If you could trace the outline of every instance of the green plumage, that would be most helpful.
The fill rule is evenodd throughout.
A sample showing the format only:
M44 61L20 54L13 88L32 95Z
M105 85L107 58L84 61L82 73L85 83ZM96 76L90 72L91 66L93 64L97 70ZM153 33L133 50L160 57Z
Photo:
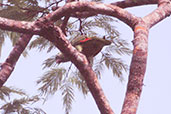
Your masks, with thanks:
M72 40L71 43L77 50L85 55L90 62L90 59L97 55L102 49L104 46L112 44L111 43L110 41L103 38L91 37L82 36L78 37ZM64 55L62 54L58 54L56 57L56 61L58 64L62 62L66 62L69 61L68 57L64 57Z

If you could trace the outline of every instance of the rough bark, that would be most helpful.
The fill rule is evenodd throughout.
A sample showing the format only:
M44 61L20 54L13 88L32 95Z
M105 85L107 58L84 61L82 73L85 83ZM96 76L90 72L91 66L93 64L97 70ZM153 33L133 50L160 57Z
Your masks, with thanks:
M128 82L127 88L126 95L124 102L124 104L122 110L122 114L136 114L137 109L140 97L142 91L143 81L145 73L146 67L147 56L148 48L148 30L147 26L143 26L147 24L141 23L137 25L134 30L134 38L133 43L134 47L132 60L130 70Z
M23 33L29 33L38 35L42 35L40 33L41 29L38 24L45 23L50 22L48 21L55 22L65 16L72 15L79 16L75 13L77 12L84 13L82 14L86 13L86 16L91 16L99 14L102 14L115 17L122 21L128 25L132 28L136 25L134 24L137 23L137 17L131 14L127 11L123 9L113 5L100 3L92 2L71 2L73 3L68 3L62 7L59 8L53 12L44 17L41 18L34 22L16 21L0 17L0 29L6 30ZM88 13L90 14L87 14Z
M9 19L8 19L1 17L0 18L0 29L5 30L14 31L15 32L26 33L30 33L28 34L32 33L34 34L38 31L34 29L33 24L35 23L22 21L17 21Z
M62 17L66 15L75 14L75 12L81 12L79 13L90 12L88 13L96 15L98 14L102 14L115 17L122 21L133 28L135 24L136 23L132 23L132 22L136 22L137 17L135 17L135 16L131 14L127 11L123 9L113 5L100 3L94 2L89 2L85 1L87 2L76 2L68 3L62 7L61 7L57 10L46 16L46 19L54 22Z
M32 36L32 35L27 34L23 34L19 39L11 52L5 62L1 65L0 74L0 87L2 87L2 86L6 81L7 80L14 69L15 65L17 62L20 56L29 42Z
M107 99L99 83L96 75L92 69L91 66L85 56L77 51L66 39L64 34L63 34L61 29L57 27L55 28L57 29L53 29L53 27L47 26L48 27L43 29L46 31L44 35L43 33L43 36L54 44L65 56L70 57L70 59L78 69L83 76L86 82L88 87L94 98L99 109L101 113L102 114L114 114L114 113L111 108Z
M125 1L120 1L113 3L110 4L123 8L127 8L136 6L147 5L157 4L158 2L158 0L123 0Z
M145 74L147 57L148 47L148 33L150 28L157 23L171 14L171 3L169 2L162 2L162 4L158 5L159 7L154 11L150 14L139 20L139 23L135 26L134 31L134 37L133 44L134 46L133 55L130 67L130 71L127 88L126 94L124 102L122 109L122 114L136 114L140 98L141 93L142 91L143 81Z
M129 77L125 99L122 110L122 114L135 114L137 109L141 94L146 67L148 42L148 31L151 27L159 22L171 14L171 0L127 0L110 4L106 4L93 2L74 2L68 3L51 13L46 16L41 18L36 21L32 22L16 21L8 19L2 18L0 16L0 29L13 31L23 33L27 33L39 35L43 36L50 41L66 56L70 56L70 60L74 63L84 77L89 88L97 104L99 109L102 114L114 114L99 84L95 74L89 64L85 56L80 53L66 40L64 35L59 27L54 27L53 23L61 18L69 15L71 16L82 17L93 16L98 14L102 14L115 17L124 22L134 30L134 38L133 42L134 48ZM23 35L19 40L15 47L14 47L6 61L2 65L0 71L0 86L2 86L8 78L13 70L15 65L21 54L27 45L32 35ZM150 14L142 18L138 18L122 8L151 4L157 4L157 2L159 7L154 11Z
M143 19L147 24L150 29L152 27L167 17L171 15L171 1L169 2L169 0L168 1L168 2L161 2L158 8L148 15L143 18Z

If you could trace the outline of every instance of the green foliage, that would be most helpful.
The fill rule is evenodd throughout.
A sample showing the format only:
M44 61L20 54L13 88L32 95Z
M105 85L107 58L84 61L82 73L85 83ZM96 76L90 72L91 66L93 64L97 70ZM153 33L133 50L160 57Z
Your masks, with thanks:
M113 40L113 44L115 45L111 45L111 46L106 48L108 52L111 51L109 52L113 52L113 54L119 54L120 56L125 55L131 55L132 53L132 49L131 51L128 43L128 42L122 39L116 38Z
M3 4L8 4L9 5L4 5L2 9L0 11L0 17L3 17L16 20L32 20L34 16L36 16L40 11L41 9L42 11L42 8L38 6L38 4L37 0L8 0L7 3L6 2Z
M83 20L82 25L82 31L84 34L88 34L88 36L91 36L93 32L93 35L102 35L97 33L99 32L97 31L101 31L100 30L105 32L105 34L106 34L112 38L118 37L119 36L119 32L116 30L114 25L112 24L110 24L116 22L116 20L114 20L114 18L108 16L98 15L91 19L90 18Z
M22 21L31 21L37 19L39 15L37 14L41 13L44 14L44 12L47 12L47 9L41 8L43 7L38 6L38 1L36 0L6 0L6 1L4 0L1 5L0 10L0 17ZM15 45L17 41L20 36L20 34L18 33L6 31L0 30L0 55L1 53L2 44L4 43L4 39L6 38L10 38L11 41L13 46ZM26 50L23 52L23 56L25 56L27 55L27 51Z
M59 89L61 91L63 99L63 105L65 109L66 114L68 114L71 109L72 103L72 102L74 99L74 94L73 89L74 91L71 81L67 77L63 78L64 74L65 76L66 70L62 68L57 68L59 69L52 69L45 73L42 78L40 78L37 82L37 84L41 85L41 87L39 89L41 93L41 95L46 96L46 99L44 100L47 100L47 97L50 95L54 95L57 91Z
M73 75L74 76L70 77L70 80L73 86L75 86L79 89L77 90L81 90L79 91L82 92L84 96L88 94L89 90L85 81L83 77L80 73L79 71L78 73L77 69L74 73L73 71Z
M63 86L62 84L60 88L60 89L62 93L63 101L63 105L65 109L65 113L68 114L69 114L70 111L72 107L72 102L74 99L74 91L72 90L74 90L72 85L71 84L69 80L64 80Z
M123 73L123 70L126 71L128 70L128 66L125 64L123 62L120 58L115 58L111 56L112 55L108 53L104 53L102 58L104 58L101 60L105 62L106 67L112 69L114 75L119 76L117 77L121 77Z
M101 74L105 69L106 68L112 70L114 76L116 76L121 80L123 80L123 72L126 72L128 69L128 65L124 63L124 61L120 58L124 55L131 55L132 51L129 48L129 44L124 40L119 38L119 33L115 28L115 27L112 22L116 22L113 18L106 16L98 15L93 18L83 19L80 26L82 26L82 27L81 31L76 29L80 29L77 22L80 22L76 20L72 22L69 22L68 26L67 31L68 36L71 40L78 36L82 34L84 34L91 37L92 36L96 36L98 37L103 34L98 34L97 30L98 31L100 31L104 30L104 34L106 34L106 39L111 41L112 45L109 46L102 50L102 51L99 55L94 61L93 68L99 78L103 75ZM89 90L84 79L78 71L74 68L68 68L68 71L66 70L65 71L65 73L58 75L60 68L55 68L57 69L51 69L44 75L43 75L42 79L38 80L38 84L42 83L42 85L39 89L39 91L40 89L42 94L49 95L53 95L56 91L60 90L62 94L63 100L63 105L65 109L65 112L68 114L71 109L72 102L74 99L74 91L73 87L78 89L84 95L88 95L86 94L90 91ZM32 48L37 48L41 51L45 49L48 49L50 45L44 41L43 40L43 44L39 39L40 42L36 43L36 39L30 46ZM58 67L57 66L55 62L55 55L45 60L43 64L44 68ZM66 67L62 70L66 69L67 69L67 67ZM55 83L57 84L52 84Z
M42 65L43 65L43 69L53 67L55 67L56 63L56 59L54 58L57 56L51 56L51 57L45 60Z
M42 84L42 86L38 89L40 90L42 95L44 95L48 96L50 93L51 95L55 94L55 93L58 89L58 88L61 84L62 79L64 74L65 74L66 70L62 68L56 69L52 68L54 69L51 69L44 74L43 77L40 78L37 82L37 84Z
M16 88L12 87L8 87L4 86L0 88L0 98L1 102L3 101L5 102L4 105L0 106L0 110L4 111L3 112L3 114L10 114L16 112L18 114L45 114L45 113L42 109L38 108L35 108L31 106L30 105L37 102L41 100L38 96L28 97L28 96L23 90ZM11 95L17 95L21 97L23 98L11 100ZM6 99L7 98L9 99Z
M8 87L4 86L0 88L0 100L6 101L6 97L10 98L11 94L25 95L26 95L24 91L23 93L23 90L16 88L12 87Z
M46 49L47 47L47 52L50 52L54 49L56 49L54 45L50 42L44 38L43 37L39 37L37 38L31 42L28 48L30 49L37 48L41 53L41 51Z
M56 68L58 69L52 69L46 72L37 82L40 86L39 90L41 94L42 95L46 97L46 99L45 99L46 101L49 95L53 95L59 90L60 90L63 98L63 105L65 109L66 114L68 114L70 111L72 106L72 102L74 99L74 88L77 87L85 96L89 91L85 81L81 75L78 71L71 73L70 77L68 77L69 75L67 74L65 69L61 68Z
M30 98L26 97L25 99L25 97L20 99L14 99L13 101L9 102L8 102L2 106L1 105L0 110L3 110L3 113L6 114L10 114L16 112L18 114L46 114L43 110L39 108L34 108L33 106L33 108L30 106L28 105L35 103L39 101L41 99L37 96L34 96Z

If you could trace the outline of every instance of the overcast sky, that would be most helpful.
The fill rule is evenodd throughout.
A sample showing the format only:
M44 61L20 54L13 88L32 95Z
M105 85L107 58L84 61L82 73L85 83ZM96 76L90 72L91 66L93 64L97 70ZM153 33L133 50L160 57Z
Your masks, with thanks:
M147 68L145 77L143 90L137 114L171 114L170 105L171 107L171 89L170 91L171 83L171 59L170 61L171 55L171 17L164 20L156 25L150 30L149 39L149 46ZM33 96L36 92L36 81L43 73L41 64L45 59L55 53L48 54L48 56L45 52L41 53L35 50L29 51L29 56L26 58L21 57L16 66L14 71L10 77L5 85L9 86L13 86L24 89L28 93ZM116 77L113 77L111 71L105 71L101 80L100 81L102 87L112 107L116 114L119 114L121 110L125 94L125 89L126 89L128 73L124 75L125 81L121 83ZM93 98L90 93L86 99L80 92L76 91L75 100L73 104L73 108L71 114L99 114L99 112ZM57 92L54 96L50 97L48 102L46 102L43 108L48 114L65 114L62 106L62 102L61 93ZM121 22L120 22L115 25L121 34L121 38L126 40L131 43L133 36L133 32L128 26ZM146 15L150 12L154 10L157 6L148 6L142 7L132 8L126 9L137 16L142 17ZM3 62L8 55L12 48L9 40L6 40L5 46L3 48L2 55L0 59L0 62ZM131 57L126 58L126 62L130 63Z

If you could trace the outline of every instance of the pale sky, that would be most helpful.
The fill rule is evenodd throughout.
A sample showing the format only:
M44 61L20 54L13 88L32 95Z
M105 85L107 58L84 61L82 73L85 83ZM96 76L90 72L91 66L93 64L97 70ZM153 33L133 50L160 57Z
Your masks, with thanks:
M171 89L170 91L171 83L171 72L170 68L171 62L170 57L171 59L171 51L170 53L171 45L171 17L165 19L161 22L156 25L150 30L149 39L149 47L147 67L144 83L143 90L141 97L140 102L138 109L137 114L171 114L170 105L171 107ZM35 50L29 51L29 56L26 58L21 57L16 66L14 71L10 77L5 85L9 86L13 86L24 89L28 93L33 96L36 91L36 80L45 72L40 69L42 69L41 65L44 60L55 53L47 54L45 52L41 53ZM125 94L125 89L126 89L128 73L124 75L125 81L121 83L116 77L113 77L111 71L105 71L100 82L104 92L111 105L112 109L114 110L116 114L119 114L121 110ZM86 98L79 92L75 90L75 100L73 103L73 108L70 114L100 114L98 110L94 100L90 93ZM57 92L56 94L49 99L49 101L44 104L42 109L46 111L49 114L64 114L64 110L63 110L61 93ZM119 22L116 26L121 35L120 37L123 39L127 39L130 44L133 38L133 32L128 26L121 22ZM157 6L148 6L144 7L139 7L126 9L137 16L143 17L144 16L155 9ZM0 62L3 62L8 55L11 49L11 45L7 39L1 55ZM131 57L126 58L126 62L130 63Z

